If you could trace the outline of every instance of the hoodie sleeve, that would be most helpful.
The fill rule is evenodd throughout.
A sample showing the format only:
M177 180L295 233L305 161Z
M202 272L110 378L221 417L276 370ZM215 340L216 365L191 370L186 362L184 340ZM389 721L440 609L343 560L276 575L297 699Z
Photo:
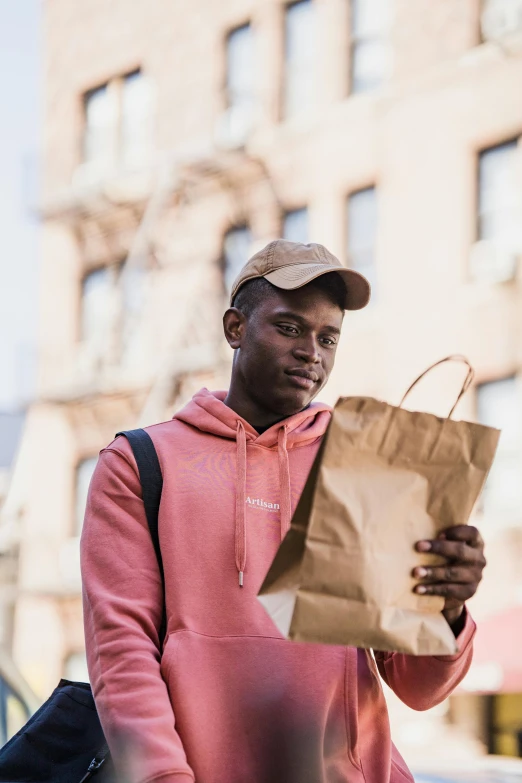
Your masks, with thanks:
M386 683L407 706L420 711L429 709L447 698L464 677L470 667L473 649L472 642L477 627L465 608L466 616L465 624L457 639L459 650L458 654L445 656L414 656L398 653L374 652L375 658L379 672Z
M90 487L81 544L81 552L86 648L89 672L96 704L104 732L117 766L125 767L133 783L189 783L195 779L175 727L175 718L166 686L162 678L158 633L162 615L164 597L156 558L145 515L138 472L130 447L125 439L121 438L101 453Z

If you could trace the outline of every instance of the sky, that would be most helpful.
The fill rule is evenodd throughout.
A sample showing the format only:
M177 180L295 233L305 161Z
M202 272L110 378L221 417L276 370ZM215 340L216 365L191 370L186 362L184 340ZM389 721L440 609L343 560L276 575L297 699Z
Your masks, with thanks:
M41 48L40 33L42 0L0 0L0 93L2 104L0 127L0 235L2 239L2 251L0 255L0 412L19 409L29 399L33 386L37 313L39 255L37 207L38 156L40 139Z

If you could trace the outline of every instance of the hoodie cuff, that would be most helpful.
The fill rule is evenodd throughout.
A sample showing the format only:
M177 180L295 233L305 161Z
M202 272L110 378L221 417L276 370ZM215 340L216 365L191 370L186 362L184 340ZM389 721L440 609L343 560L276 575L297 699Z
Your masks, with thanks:
M465 618L465 622L460 634L456 637L456 641L458 648L458 652L453 655L435 656L438 660L451 662L457 660L467 652L472 643L476 630L476 625L469 612L466 606L464 606Z

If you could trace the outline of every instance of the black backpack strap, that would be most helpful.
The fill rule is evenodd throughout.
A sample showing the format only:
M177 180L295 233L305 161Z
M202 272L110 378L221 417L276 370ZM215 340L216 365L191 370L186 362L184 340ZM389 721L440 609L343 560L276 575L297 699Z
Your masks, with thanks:
M143 429L136 429L116 433L116 437L120 435L126 437L132 449L137 464L142 490L142 494L148 526L156 555L163 588L163 594L165 594L165 583L158 528L158 519L163 483L163 479L157 454L152 440L147 432ZM164 599L162 620L160 628L160 643L162 643L166 632L166 612Z

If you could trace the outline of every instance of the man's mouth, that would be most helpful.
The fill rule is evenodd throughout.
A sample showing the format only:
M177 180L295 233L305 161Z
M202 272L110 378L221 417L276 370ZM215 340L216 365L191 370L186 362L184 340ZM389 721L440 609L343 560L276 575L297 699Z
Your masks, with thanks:
M317 373L300 368L296 368L291 370L286 371L286 373L290 378L294 385L304 389L310 389L318 382L319 378Z

